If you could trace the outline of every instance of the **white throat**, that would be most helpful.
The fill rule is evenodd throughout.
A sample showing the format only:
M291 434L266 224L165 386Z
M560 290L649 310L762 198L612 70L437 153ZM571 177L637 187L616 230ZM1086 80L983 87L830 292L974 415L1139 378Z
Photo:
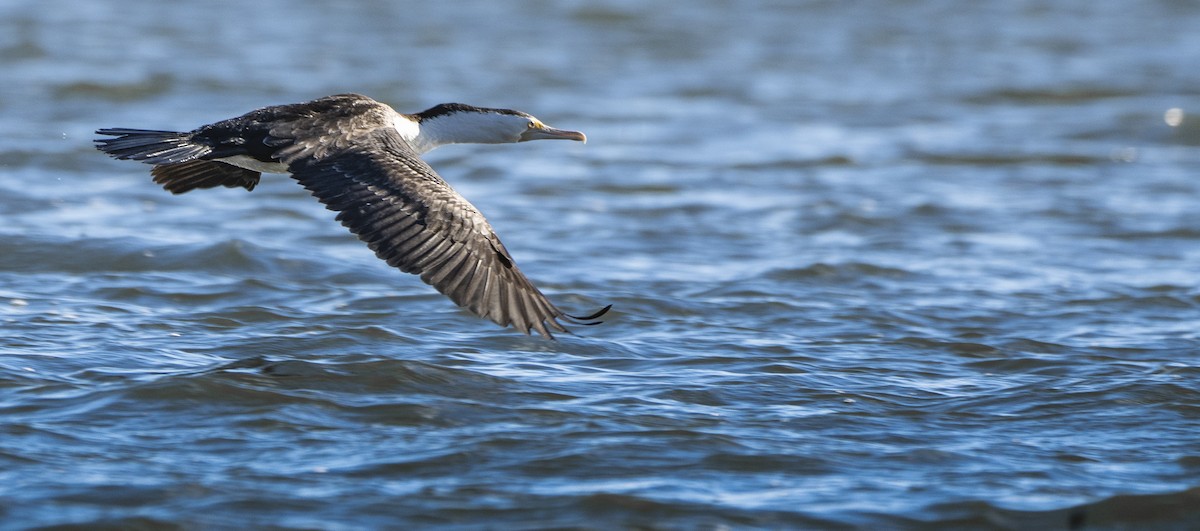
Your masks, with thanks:
M424 120L419 123L406 116L398 114L392 121L399 134L408 141L418 153L423 154L442 145L462 143L513 143L518 141L527 119L517 116L486 112L457 112Z

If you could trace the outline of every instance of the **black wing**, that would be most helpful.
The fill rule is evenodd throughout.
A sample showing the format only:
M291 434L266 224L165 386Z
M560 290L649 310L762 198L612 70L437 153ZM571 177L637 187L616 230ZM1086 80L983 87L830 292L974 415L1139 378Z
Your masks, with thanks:
M570 316L552 304L519 270L485 218L423 162L391 126L349 132L354 138L333 141L344 149L327 150L316 157L311 156L312 139L302 137L280 138L276 135L294 135L301 131L285 128L271 131L281 148L278 154L298 181L331 210L339 212L337 219L367 244L383 261L406 272L412 273L476 315L529 334L531 329L552 338L550 329L567 332L557 318L576 324L597 324L593 320L608 311L608 307L590 316Z

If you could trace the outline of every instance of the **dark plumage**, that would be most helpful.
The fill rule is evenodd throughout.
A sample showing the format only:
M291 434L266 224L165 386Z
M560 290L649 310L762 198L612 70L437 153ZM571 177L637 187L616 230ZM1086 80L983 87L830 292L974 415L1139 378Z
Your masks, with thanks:
M419 155L442 144L461 142L513 142L545 138L584 140L583 134L550 128L525 113L501 109L483 109L460 104L442 104L417 115L405 115L362 95L338 95L298 104L267 107L185 133L128 129L101 129L96 133L113 137L96 140L97 148L119 159L135 160L154 165L154 181L173 193L220 186L254 188L263 172L287 172L329 208L338 212L337 218L388 264L416 275L474 314L529 334L532 330L552 339L551 330L567 332L560 321L592 325L609 307L586 316L571 316L555 306L522 274L486 219L421 160Z

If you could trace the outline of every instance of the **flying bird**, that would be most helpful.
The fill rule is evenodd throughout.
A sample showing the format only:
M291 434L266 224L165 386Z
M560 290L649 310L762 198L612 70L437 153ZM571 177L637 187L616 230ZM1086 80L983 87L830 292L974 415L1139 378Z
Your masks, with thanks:
M367 244L380 259L405 272L415 274L473 314L530 335L531 329L553 340L551 331L568 332L561 322L592 326L612 305L585 316L569 315L554 305L520 271L486 219L419 157L440 145L460 143L512 143L543 139L587 140L583 133L552 128L527 113L505 109L482 108L458 103L441 104L415 114L403 114L364 95L341 94L301 103L266 107L186 132L116 128L97 130L96 148L116 158L152 164L152 179L173 194L220 186L254 189L263 173L288 173L331 210L339 212L335 218Z

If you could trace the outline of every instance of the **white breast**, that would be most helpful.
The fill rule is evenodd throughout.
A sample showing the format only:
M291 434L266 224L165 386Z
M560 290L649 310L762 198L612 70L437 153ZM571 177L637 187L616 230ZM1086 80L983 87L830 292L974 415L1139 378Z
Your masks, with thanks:
M419 154L423 154L437 146L428 142L426 138L422 137L422 133L421 126L416 122L403 115L397 113L393 118L393 125L402 138L404 138Z

